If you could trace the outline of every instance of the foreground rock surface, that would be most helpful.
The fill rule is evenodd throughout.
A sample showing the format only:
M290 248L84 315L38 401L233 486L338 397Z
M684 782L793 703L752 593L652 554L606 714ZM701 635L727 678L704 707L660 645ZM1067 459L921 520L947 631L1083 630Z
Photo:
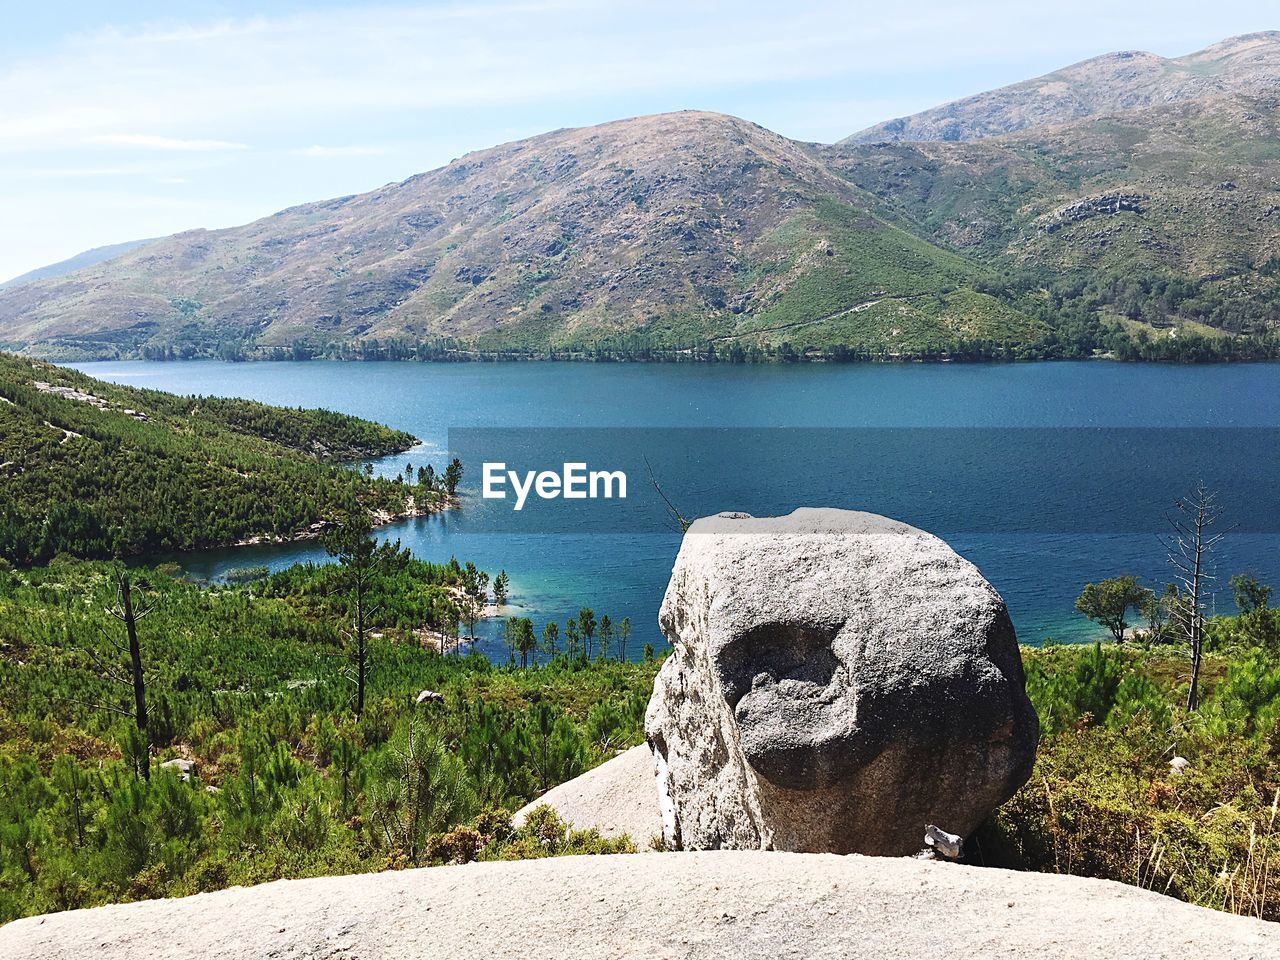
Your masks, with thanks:
M874 514L803 508L778 519L725 514L696 521L684 538L661 609L660 626L675 648L658 675L646 719L646 733L655 754L667 846L678 849L752 849L902 855L920 850L927 823L965 837L1025 782L1032 768L1039 724L1024 689L1025 681L1015 633L1001 598L974 567L935 536Z
M648 746L640 745L551 790L516 813L512 821L519 827L531 810L542 804L551 806L562 820L578 831L595 828L604 836L612 838L628 835L640 851L650 850L650 839L662 836L663 827L655 784L654 760Z
M934 960L946 957L1111 960L1125 954L1151 960L1234 960L1280 956L1280 925L1208 911L1121 884L1062 876L1019 873L913 860L735 851L573 858L435 868L361 876L280 882L175 900L147 902L24 919L0 929L0 960L168 960L292 958L358 958L362 960L414 960L430 958L823 958Z

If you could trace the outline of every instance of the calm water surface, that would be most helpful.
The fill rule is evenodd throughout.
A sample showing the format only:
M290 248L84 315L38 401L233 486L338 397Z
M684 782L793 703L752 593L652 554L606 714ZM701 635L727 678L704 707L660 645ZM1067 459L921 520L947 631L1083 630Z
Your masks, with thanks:
M322 406L390 424L421 437L424 446L377 464L384 474L444 459L450 427L1139 427L1280 427L1280 364L1188 367L1109 364L754 366L532 363L510 364L138 362L82 363L78 368L98 378L175 392L237 396L291 406ZM632 618L632 649L662 641L654 619L679 541L675 534L487 534L468 529L465 516L447 515L401 523L383 530L429 560L470 559L492 572L504 567L512 580L512 603L537 622L571 617L584 603L616 620ZM1169 579L1157 519L1144 516L1116 526L1127 533L961 533L948 537L953 546L976 564L1005 597L1023 642L1089 639L1097 630L1073 612L1072 603L1083 583L1122 572L1136 573L1155 586ZM1234 571L1249 570L1270 583L1280 583L1280 536L1237 531L1220 554L1218 609L1232 607L1225 580ZM742 509L758 513L807 503L805 463L799 462L791 475L725 478L739 503L710 503L708 509ZM1053 430L1028 432L1045 446L1042 470L1019 466L992 489L963 496L1004 499L1026 510L1061 490L1055 479ZM191 573L212 578L232 566L264 563L274 567L324 556L314 544L205 551L177 558ZM894 502L899 518L925 526L941 509L960 515L967 509L951 490L928 490L913 503ZM1233 494L1269 511L1279 492L1272 481L1244 477ZM1133 495L1117 488L1106 504L1082 504L1081 509L1123 513ZM876 510L875 497L851 487L844 501L823 504ZM497 651L500 626L493 622L484 627L486 649ZM1215 452L1215 469L1231 471L1231 447ZM1192 453L1170 450L1171 459Z

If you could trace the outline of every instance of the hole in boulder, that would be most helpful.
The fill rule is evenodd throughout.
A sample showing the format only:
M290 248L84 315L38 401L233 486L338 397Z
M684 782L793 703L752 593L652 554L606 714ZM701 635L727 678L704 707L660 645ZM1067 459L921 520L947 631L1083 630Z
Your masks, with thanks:
M839 627L797 623L764 623L749 629L725 646L717 658L717 667L729 707L736 708L740 700L755 687L792 681L822 689L828 686L840 664L832 650L832 642L839 631Z

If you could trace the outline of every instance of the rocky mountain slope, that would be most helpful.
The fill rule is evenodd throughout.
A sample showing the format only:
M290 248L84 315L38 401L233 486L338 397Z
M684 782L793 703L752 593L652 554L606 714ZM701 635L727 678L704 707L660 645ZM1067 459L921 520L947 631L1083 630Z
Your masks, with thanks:
M250 341L265 346L357 338L487 338L538 347L642 330L657 340L688 342L813 319L887 296L902 299L965 286L983 273L975 264L874 217L868 196L829 168L813 150L734 117L692 112L633 119L586 129L561 131L465 156L447 167L359 196L296 207L238 229L182 233L77 273L0 293L0 336L9 343L134 348L150 342ZM960 308L958 322L980 322L985 313L980 302ZM1021 322L996 310L997 322Z
M442 168L370 192L296 207L242 227L177 234L72 272L0 290L0 347L66 360L131 356L467 356L483 350L531 357L567 351L626 356L687 353L853 356L1088 356L1104 352L1160 358L1259 357L1280 354L1280 32L1237 37L1176 61L1136 53L1113 55L908 119L891 134L868 132L831 147L798 143L737 118L702 112L666 114L556 132L470 154Z
M1116 52L1096 57L1036 78L945 104L911 116L887 121L849 136L843 144L909 141L967 141L1099 115L1108 115L1139 108L1229 95L1272 96L1280 93L1280 31L1268 31L1231 38L1184 57L1168 59L1141 51Z
M272 957L349 958L616 958L875 958L992 957L1035 960L1048 956L1111 960L1120 944L1135 944L1148 960L1242 960L1280 954L1280 925L1219 913L1114 882L894 858L732 851L694 853L571 857L439 867L356 876L284 881L173 900L158 900L33 917L13 922L0 931L0 960L68 960L72 958L189 960L214 954L226 960Z
M925 237L988 263L1038 270L1056 277L1085 276L1123 283L1162 278L1178 284L1163 300L1132 305L1117 297L1114 310L1159 324L1184 313L1222 330L1260 334L1275 328L1280 313L1276 285L1280 248L1280 91L1270 97L1232 96L1167 104L967 143L926 142L849 145L831 150L829 160L856 184L875 195Z

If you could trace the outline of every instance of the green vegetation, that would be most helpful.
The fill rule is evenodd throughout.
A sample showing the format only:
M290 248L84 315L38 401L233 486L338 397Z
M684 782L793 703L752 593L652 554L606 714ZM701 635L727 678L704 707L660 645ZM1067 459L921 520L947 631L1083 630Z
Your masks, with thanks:
M1202 670L1202 702L1195 712L1186 712L1188 657L1159 641L1024 649L1029 691L1044 727L1035 770L1030 780L974 839L974 857L987 864L1119 880L1206 906L1275 920L1280 918L1280 826L1277 817L1280 780L1280 615L1270 611L1211 621Z
M638 741L656 663L620 663L627 631L585 607L568 625L545 624L539 654L525 646L535 626L517 617L513 650L528 666L496 666L477 655L437 653L431 639L457 631L458 599L470 576L462 564L433 565L406 556L370 588L367 703L358 718L348 656L358 600L349 573L337 565L298 566L242 586L206 587L174 578L174 570L134 571L135 601L153 611L139 625L149 704L150 779L141 776L140 753L127 693L101 667L123 627L103 611L116 603L118 565L66 559L40 569L0 572L0 758L0 918L134 898L175 895L278 878L483 859L630 851L650 837L608 842L593 832L571 832L545 808L513 830L508 812ZM988 864L1116 879L1217 908L1278 919L1280 896L1270 878L1280 867L1275 806L1280 777L1280 613L1269 608L1268 588L1242 576L1233 583L1243 612L1207 623L1200 707L1185 709L1188 663L1179 632L1169 621L1125 643L1024 648L1029 691L1044 727L1035 773L970 844L970 859ZM167 760L192 760L189 780Z
M765 328L818 319L883 296L909 297L942 289L951 289L981 273L972 263L872 217L868 212L829 200L820 201L811 219L792 218L778 234L774 250L782 264L778 272L795 276L753 313L749 326ZM801 270L797 258L816 258L817 266ZM751 286L756 281L748 275L743 281ZM813 247L824 240L815 254Z
M1176 504L1168 550L1175 578L1159 595L1128 575L1086 585L1076 604L1081 613L1110 630L1115 643L1024 650L1028 692L1041 719L1042 738L1032 779L994 817L974 843L982 862L1120 880L1208 906L1270 919L1280 919L1280 891L1271 880L1280 863L1280 613L1269 608L1271 589L1245 573L1229 580L1239 615L1209 618L1205 614L1206 569L1220 535L1212 532L1218 513L1213 494L1202 488ZM1130 633L1126 618L1138 611L1146 625Z
M928 273L937 282L926 292L901 296L897 287L871 287L859 280L861 261L839 261L837 272L817 271L779 294L759 311L743 315L727 332L714 315L662 317L637 332L610 333L585 325L572 339L547 343L537 320L523 323L512 331L468 341L447 338L358 340L350 344L302 345L291 353L310 358L350 360L414 360L430 362L539 360L758 363L762 362L973 361L1018 361L1104 358L1125 361L1192 363L1280 360L1280 337L1272 323L1280 314L1280 284L1271 276L1257 284L1248 272L1225 278L1181 279L1171 271L1150 271L1127 266L1113 270L1056 270L1010 266L987 274L975 273L970 286L957 286L940 273Z
M1245 267L1221 276L1184 281L1170 271L1155 271L1129 265L1112 270L1102 269L1053 271L1046 267L1013 269L980 288L1012 304L1045 324L1046 334L1026 348L1027 355L1052 359L1106 355L1117 359L1191 363L1280 359L1280 338L1272 323L1280 313L1280 286L1269 281L1263 285L1233 284L1230 277L1243 278Z
M1126 618L1132 609L1140 609L1152 600L1151 592L1140 585L1136 577L1129 574L1095 583L1087 584L1075 603L1076 609L1089 619L1107 628L1117 642L1123 640L1128 626Z
M613 841L569 830L544 808L515 830L508 812L638 741L656 663L623 663L630 626L585 607L565 625L508 619L511 667L468 653L459 628L469 596L486 594L489 576L469 565L425 563L388 544L364 555L358 524L330 541L342 563L243 573L240 584L213 587L183 581L175 568L130 571L148 719L137 723L128 672L118 564L64 558L42 568L0 571L0 780L0 918L141 897L168 896L270 879L481 859L630 851L651 838ZM1280 772L1280 611L1269 609L1270 590L1249 576L1231 580L1241 613L1205 623L1198 706L1187 709L1186 600L1173 591L1159 598L1118 577L1119 597L1103 611L1125 617L1138 605L1146 627L1121 643L1024 648L1029 691L1044 731L1033 776L975 837L969 856L980 863L1116 879L1221 909L1280 919L1280 895L1270 878L1280 867L1275 818Z
M397 516L437 509L446 503L443 484L370 478L340 465L339 460L380 457L409 448L415 441L410 435L352 417L321 410L284 409L250 401L174 395L104 383L69 370L0 353L0 474L4 492L0 504L0 557L16 563L43 562L57 554L104 557L228 544L249 538L286 538L317 530L340 516L359 513Z
M508 812L638 741L655 663L631 664L561 652L523 669L495 667L479 655L442 655L428 645L457 626L457 597L467 578L466 567L425 563L391 549L399 558L370 580L360 601L349 564L298 566L244 586L206 587L174 578L175 570L131 571L134 604L151 613L137 622L149 711L145 734L136 728L131 691L113 677L128 664L119 650L125 627L104 610L118 604L120 565L68 559L22 572L0 570L0 810L0 921L31 913L297 877L486 858L627 851L633 844L570 831L545 809L513 831ZM365 603L367 698L358 716L349 655L358 603ZM195 768L185 771L170 759L191 760Z

